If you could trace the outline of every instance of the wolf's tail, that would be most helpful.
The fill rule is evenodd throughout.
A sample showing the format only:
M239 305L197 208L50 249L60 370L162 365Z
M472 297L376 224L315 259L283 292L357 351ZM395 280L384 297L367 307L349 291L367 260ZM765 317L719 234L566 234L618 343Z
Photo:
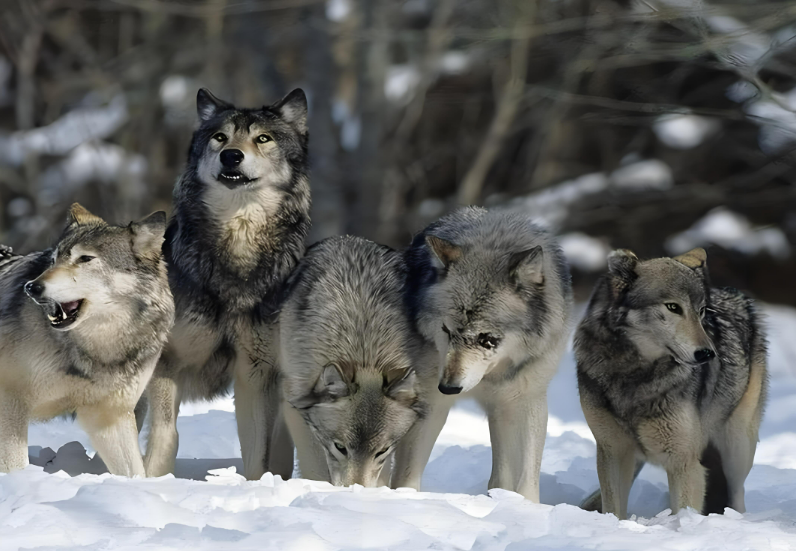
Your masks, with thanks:
M602 498L600 489L598 488L581 503L580 508L581 508L587 511L591 511L602 512ZM637 461L636 464L633 477L634 482L645 464L645 461Z

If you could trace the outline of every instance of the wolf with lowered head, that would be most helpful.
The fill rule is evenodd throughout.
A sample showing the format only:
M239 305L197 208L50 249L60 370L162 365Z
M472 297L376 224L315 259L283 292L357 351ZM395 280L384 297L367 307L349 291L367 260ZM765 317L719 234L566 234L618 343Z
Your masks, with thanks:
M572 299L569 271L561 251L551 235L534 224L523 213L469 207L457 211L434 223L416 236L406 254L411 276L406 295L419 331L436 347L438 374L428 416L411 430L396 453L393 486L419 487L421 475L453 401L462 397L474 397L487 412L494 461L489 486L516 491L532 501L539 502L539 477L547 424L547 386L556 372L569 336Z
M0 343L3 353L0 365L0 473L23 468L28 464L27 435L29 421L44 421L63 414L74 414L112 474L145 476L133 411L155 367L173 320L174 307L161 250L166 223L165 213L159 212L125 227L111 226L76 203L69 211L68 224L56 247L24 256L12 254L6 247L0 255Z
M579 391L583 410L597 443L597 463L601 494L588 499L588 508L600 508L622 519L627 517L628 497L635 476L646 461L662 466L668 474L671 511L691 506L698 511L722 513L727 506L744 513L744 482L752 466L767 388L766 347L764 332L752 301L736 290L710 287L704 249L695 249L680 256L640 261L631 251L619 250L609 255L609 271L597 285L575 339Z
M309 228L310 195L307 156L307 105L304 93L297 89L269 107L245 109L234 106L201 89L196 99L200 123L190 146L187 168L174 189L174 212L167 231L164 250L169 266L169 277L176 304L176 321L160 362L147 391L151 427L145 462L148 476L159 476L173 471L178 444L176 424L181 401L208 400L227 391L234 382L236 416L246 478L257 479L269 469L288 478L292 472L292 447L285 429L281 430L273 319L283 284L304 251L304 241Z
M391 458L402 437L424 415L427 390L434 373L422 368L428 365L428 349L413 328L403 300L406 270L401 253L360 238L340 237L325 240L311 247L291 278L289 295L280 314L280 353L282 360L286 416L297 450L301 477L329 481L336 485L360 484L364 486L388 485Z

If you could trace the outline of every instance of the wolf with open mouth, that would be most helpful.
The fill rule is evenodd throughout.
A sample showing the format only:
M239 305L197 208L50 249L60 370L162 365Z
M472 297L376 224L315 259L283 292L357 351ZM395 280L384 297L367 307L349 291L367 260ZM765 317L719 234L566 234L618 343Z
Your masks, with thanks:
M144 476L143 462L138 443L134 409L152 374L174 319L174 306L161 249L166 223L165 213L159 212L126 227L111 226L76 203L70 210L67 227L56 247L24 256L13 254L7 246L0 249L0 346L4 351L0 365L0 473L27 466L27 431L30 420L46 420L62 414L74 413L112 474Z

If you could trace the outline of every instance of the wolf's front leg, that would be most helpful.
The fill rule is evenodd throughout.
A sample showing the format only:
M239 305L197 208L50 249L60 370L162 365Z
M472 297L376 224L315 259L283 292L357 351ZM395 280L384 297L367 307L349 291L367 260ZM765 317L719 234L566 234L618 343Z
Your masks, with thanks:
M97 451L112 474L131 477L136 476L145 477L145 470L138 442L138 434L134 412L132 407L126 409L115 405L99 404L90 406L83 406L77 410L77 420L88 434L92 444Z
M264 373L255 372L251 365L244 367L240 366L242 356L247 361L249 356L239 353L235 374L234 390L235 396L235 411L239 438L244 466L244 476L250 480L259 480L265 472L271 471L287 479L292 475L292 446L288 444L280 455L280 450L274 449L275 437L280 421L280 413L281 399L277 374L270 369ZM290 460L284 459L281 455L289 456ZM275 472L277 464L281 472Z
M699 456L695 455L687 458L673 458L667 469L670 497L670 508L674 514L682 508L690 507L701 513L703 509L706 489L706 472L699 460Z
M290 435L295 445L298 459L300 476L305 479L331 482L326 456L321 446L304 419L301 413L287 402L283 404L283 416L290 431Z
M394 462L392 470L391 488L409 487L420 491L421 480L434 445L446 421L450 409L454 401L438 392L434 389L432 396L429 400L429 408L425 417L416 421L414 425L400 441L394 453Z
M539 503L539 478L547 424L547 406L546 393L533 396L518 396L514 398L501 400L499 396L484 402L488 418L493 458L492 472L489 483L489 488L501 488L514 491L534 502Z
M627 514L629 494L637 471L637 445L633 438L619 425L613 415L593 400L587 392L581 391L581 405L588 424L597 441L597 469L600 487L602 512L615 514L620 520L627 518Z
M28 431L28 410L24 403L11 392L0 389L0 472L9 472L13 470L22 469L28 465L27 437Z
M175 378L161 375L157 370L147 386L146 395L149 404L150 422L150 429L144 463L147 476L152 477L162 476L173 472L178 448L177 418L179 413L180 399L179 388Z

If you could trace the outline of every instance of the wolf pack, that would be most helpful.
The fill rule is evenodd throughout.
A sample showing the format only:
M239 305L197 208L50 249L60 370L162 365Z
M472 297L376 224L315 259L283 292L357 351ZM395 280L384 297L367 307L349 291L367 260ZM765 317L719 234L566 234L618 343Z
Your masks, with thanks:
M232 390L245 477L255 481L268 471L288 479L294 473L294 448L300 476L335 484L421 488L422 474L451 407L460 398L474 398L486 412L492 446L491 488L504 488L539 503L539 478L548 418L547 389L568 346L575 323L569 269L554 236L517 210L459 208L418 233L403 251L351 236L328 238L304 249L310 225L307 101L300 88L265 108L238 108L203 89L196 96L199 124L190 145L186 167L174 188L172 217L161 211L122 227L110 224L76 203L69 211L66 227L54 247L22 256L0 247L0 473L26 467L28 423L73 414L113 475L157 477L173 472L178 448L177 419L181 403L215 398ZM613 251L573 337L580 402L596 441L599 489L581 506L627 518L629 489L646 461L667 471L672 512L688 506L704 513L744 510L744 482L752 466L767 390L766 337L753 301L738 291L710 286L705 250L696 249L676 257L641 260L628 250ZM146 420L149 439L143 457L137 439Z

